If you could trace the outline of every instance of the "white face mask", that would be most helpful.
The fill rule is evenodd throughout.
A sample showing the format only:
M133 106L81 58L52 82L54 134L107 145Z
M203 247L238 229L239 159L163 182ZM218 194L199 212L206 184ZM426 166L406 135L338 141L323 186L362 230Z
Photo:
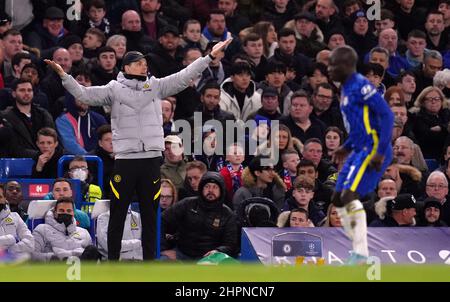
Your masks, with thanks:
M88 175L87 171L83 169L77 168L79 169L74 169L71 173L73 179L79 179L79 180L84 182L87 179Z

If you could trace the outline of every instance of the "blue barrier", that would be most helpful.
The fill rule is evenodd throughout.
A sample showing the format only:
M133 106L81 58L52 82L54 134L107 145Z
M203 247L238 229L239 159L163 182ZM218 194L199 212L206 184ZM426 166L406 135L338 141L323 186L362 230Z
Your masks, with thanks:
M32 168L34 164L34 160L30 158L0 158L0 178L21 178L30 177L32 174Z

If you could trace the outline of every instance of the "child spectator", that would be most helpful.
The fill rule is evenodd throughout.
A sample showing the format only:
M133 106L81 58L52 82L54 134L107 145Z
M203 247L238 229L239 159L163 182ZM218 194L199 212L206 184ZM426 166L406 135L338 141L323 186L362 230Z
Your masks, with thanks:
M242 164L244 161L245 157L243 148L238 144L234 144L230 145L227 151L226 158L227 164L220 170L220 174L223 176L227 193L227 198L230 202L233 197L235 192L241 187L242 183L242 173L244 168Z
M282 209L284 211L290 211L296 208L302 208L308 212L310 218L314 225L319 225L325 217L325 215L322 211L317 208L314 202L311 202L314 196L314 182L311 178L305 177L300 177L295 180L293 187L294 187L292 197L287 199Z
M106 38L104 33L100 30L96 28L89 28L85 34L83 39L84 55L85 58L90 59L95 58L97 55L97 50L106 42Z

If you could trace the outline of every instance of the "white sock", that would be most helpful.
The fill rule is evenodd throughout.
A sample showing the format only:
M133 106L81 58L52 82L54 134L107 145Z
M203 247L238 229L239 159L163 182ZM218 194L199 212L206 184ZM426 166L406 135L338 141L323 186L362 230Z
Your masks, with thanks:
M366 214L362 204L359 200L355 200L346 205L351 227L352 227L353 238L352 242L353 246L353 251L358 254L364 256L368 257L369 253L368 253L367 230Z
M348 215L346 207L336 207L336 211L337 211L339 218L340 216L341 223L347 236L352 240L353 240L353 230L351 227L351 223L349 215Z

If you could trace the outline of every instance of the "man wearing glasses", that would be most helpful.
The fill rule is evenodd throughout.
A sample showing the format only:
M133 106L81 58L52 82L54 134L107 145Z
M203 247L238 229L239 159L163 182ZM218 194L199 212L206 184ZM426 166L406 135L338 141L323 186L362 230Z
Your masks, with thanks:
M337 103L333 107L333 102L335 102L334 94L332 86L328 83L320 83L316 88L314 92L312 97L313 103L313 111L311 116L315 117L322 121L326 126L327 128L333 126L337 127L342 130L345 129L343 122L342 116Z
M430 174L427 180L426 185L426 197L432 197L440 201L442 206L441 213L441 218L448 226L450 222L450 202L447 200L449 191L447 177L446 179L445 174L439 171L435 171Z
M285 186L282 180L274 170L273 166L263 166L261 162L263 157L259 156L255 156L251 161L247 168L244 169L242 177L243 186L236 191L233 197L233 203L234 211L237 212L241 204L247 199L253 197L266 197L272 200L279 209L281 209L284 203L285 195Z

